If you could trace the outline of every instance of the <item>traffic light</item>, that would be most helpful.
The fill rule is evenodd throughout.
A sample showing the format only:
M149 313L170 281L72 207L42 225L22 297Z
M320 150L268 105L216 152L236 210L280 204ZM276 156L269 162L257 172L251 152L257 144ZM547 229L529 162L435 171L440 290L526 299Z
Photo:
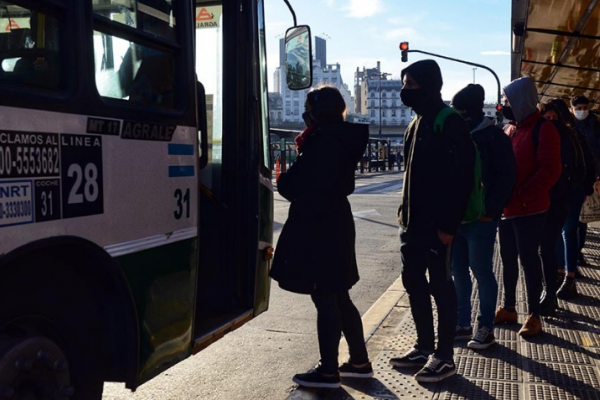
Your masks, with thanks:
M409 43L407 42L401 42L399 46L399 47L401 51L401 61L403 62L407 62L407 55L409 48Z
M503 114L502 113L502 106L501 104L497 104L496 107L496 120L498 124L501 124L503 122L504 118Z

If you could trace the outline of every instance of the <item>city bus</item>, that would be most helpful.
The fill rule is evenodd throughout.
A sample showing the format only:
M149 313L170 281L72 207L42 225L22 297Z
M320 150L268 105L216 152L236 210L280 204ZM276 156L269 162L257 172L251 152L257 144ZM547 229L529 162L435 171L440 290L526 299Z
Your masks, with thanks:
M273 250L273 187L271 178L263 0L191 1L159 0L1 0L0 5L0 269L0 399L101 399L104 381L122 382L132 390L268 309L270 283L268 274ZM297 42L311 39L308 27L292 27L288 35ZM308 86L295 82L296 90Z

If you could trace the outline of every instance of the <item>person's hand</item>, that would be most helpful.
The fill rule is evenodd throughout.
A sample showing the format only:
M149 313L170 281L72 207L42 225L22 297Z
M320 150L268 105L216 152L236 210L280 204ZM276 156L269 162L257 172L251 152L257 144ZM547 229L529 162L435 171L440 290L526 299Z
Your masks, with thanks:
M453 239L454 236L438 230L438 237L440 241L441 242L445 245L449 245L452 243Z
M492 218L484 216L479 219L480 223L481 222L487 223L492 221Z

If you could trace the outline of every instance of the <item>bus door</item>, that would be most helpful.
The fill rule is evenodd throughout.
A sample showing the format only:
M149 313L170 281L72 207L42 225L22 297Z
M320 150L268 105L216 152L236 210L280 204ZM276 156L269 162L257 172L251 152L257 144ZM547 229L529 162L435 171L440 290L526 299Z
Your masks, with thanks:
M250 162L255 157L256 147L251 145L256 130L247 123L247 109L252 106L247 95L248 83L243 74L255 68L245 56L247 52L243 46L253 47L251 38L242 46L238 37L250 22L251 11L246 8L240 13L240 1L196 1L196 74L205 94L206 119L207 131L204 136L200 130L198 139L206 141L206 164L200 173L199 262L194 337L201 338L211 334L208 342L197 343L194 351L198 351L216 338L215 331L220 329L223 334L252 318L255 261L249 252L248 242L256 241L256 222L248 219L251 214L254 218L257 212L254 206L252 184L258 178L251 173Z

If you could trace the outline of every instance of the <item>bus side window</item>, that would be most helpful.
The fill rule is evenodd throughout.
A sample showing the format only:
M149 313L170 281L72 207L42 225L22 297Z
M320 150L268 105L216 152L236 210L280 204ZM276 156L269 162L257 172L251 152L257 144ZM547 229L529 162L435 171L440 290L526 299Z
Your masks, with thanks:
M172 0L132 0L125 2L122 0L93 0L92 3L95 14L105 17L115 22L135 28L139 29L147 33L169 40L175 40L175 20L172 14Z
M59 61L59 23L56 18L6 2L4 6L0 8L0 83L48 88L54 89L59 87L62 72Z
M174 82L175 60L172 54L146 47L109 35L95 31L94 38L95 72L97 89L100 95L105 97L128 100L146 105L155 105L168 108L174 108L173 86Z

